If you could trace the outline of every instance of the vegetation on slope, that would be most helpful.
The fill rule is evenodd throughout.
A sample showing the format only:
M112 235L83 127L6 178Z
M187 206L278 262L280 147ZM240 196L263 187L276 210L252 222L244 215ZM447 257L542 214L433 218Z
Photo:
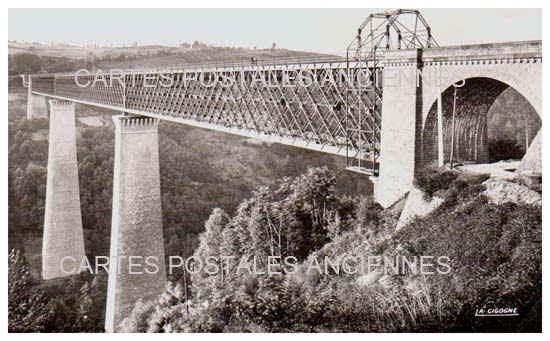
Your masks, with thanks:
M198 236L204 229L204 224L214 207L221 207L229 214L234 215L240 202L246 199L257 186L273 184L279 178L298 175L306 171L308 166L328 166L338 177L336 186L339 193L369 192L366 182L342 169L343 159L333 156L275 144L259 143L235 136L163 122L160 126L160 168L165 248L167 255L191 256L198 245ZM40 280L41 253L46 185L48 145L48 120L26 120L25 94L22 88L16 87L9 93L8 130L8 249L18 249L28 262L27 270L33 280L28 286L29 292L37 289L44 290L48 302L61 300L56 319L66 319L57 328L50 323L45 330L52 331L78 330L79 324L64 311L71 311L75 306L66 302L79 302L78 294L86 283L93 299L91 312L87 314L89 320L95 321L94 330L103 330L106 290L106 275L95 276L97 283L92 286L92 276L79 280L73 285L69 279L44 282ZM100 118L102 122L111 122L112 111L77 105L77 145L82 214L87 256L93 262L95 256L108 256L111 220L112 179L114 150L114 129L111 123L100 127L89 127L78 120L83 117ZM181 274L175 274L171 279L176 280ZM70 330L66 325L75 325Z
M243 202L237 215L232 218L216 209L207 223L195 256L233 255L238 258L257 255L284 254L293 250L292 246L280 249L269 242L269 225L285 221L283 235L299 241L313 234L312 244L308 244L309 257L303 258L297 272L285 275L232 275L232 270L216 275L192 275L192 290L186 293L181 282L170 284L166 293L154 302L138 302L133 314L121 324L124 331L174 332L311 331L376 332L405 331L541 331L541 210L537 207L510 205L498 206L490 204L480 193L480 178L451 183L449 189L463 189L447 199L446 204L425 218L418 219L397 232L393 232L395 213L382 210L366 198L359 201L333 195L331 184L333 179L325 169L310 169L307 176L283 180L279 188L261 189L255 193L252 200ZM445 256L451 258L450 274L422 275L411 273L395 275L377 274L360 275L339 273L320 274L306 270L314 258L323 265L327 257L346 256ZM484 319L475 316L476 310L489 307L518 308L520 316ZM324 224L316 225L319 204L323 207ZM277 222L268 221L268 213L276 209ZM322 193L326 200L316 201L317 193ZM317 177L317 182L304 183L310 177ZM339 232L328 238L334 225Z
M167 255L202 256L228 253L240 258L251 255L295 254L300 263L298 274L275 276L218 276L193 276L188 293L184 290L182 273L175 273L166 293L155 302L140 302L124 325L125 330L147 331L540 331L541 271L540 267L541 209L518 205L494 206L479 196L481 179L465 179L447 174L443 178L429 174L420 179L427 196L444 192L446 201L436 212L405 227L398 233L393 233L396 212L383 210L369 199L357 196L368 191L362 180L338 170L343 161L328 156L277 145L254 144L240 138L166 123L162 123L160 144L163 221ZM9 288L10 292L9 313L10 331L102 331L103 327L107 275L90 276L84 275L48 283L38 281L46 179L47 139L48 124L46 120L25 121L24 97L10 92L9 115L9 247L22 250L10 253ZM114 133L112 125L92 128L78 123L78 150L82 213L88 256L108 255L110 230ZM105 58L86 54L85 58L31 53L10 56L10 74L68 71L80 68L137 67L193 62L275 57L293 53L284 51L207 48L202 47L179 53L158 48L150 54L116 50ZM325 255L448 255L453 261L451 274L444 276L363 276L342 274L318 275L305 273L305 265L313 259L321 261ZM518 106L512 95L505 95L488 117L491 154L498 159L517 158L523 154L525 136L521 118L509 108ZM519 317L482 319L474 317L476 309L493 306L519 307ZM77 113L82 116L107 115L112 113L78 106ZM19 77L15 77L9 88L22 93ZM275 243L265 232L276 230L282 241ZM529 126L531 139L541 121L534 120ZM495 133L505 131L512 137L507 144ZM308 166L325 166L329 168L308 170Z
M299 263L297 274L267 276L261 275L231 276L230 271L222 277L197 275L186 279L190 286L185 293L182 273L175 273L166 293L155 302L138 302L133 314L124 324L125 330L142 331L504 331L540 331L541 272L540 267L541 213L539 208L517 205L498 206L490 204L481 195L483 179L427 174L424 189L446 197L445 204L429 216L415 221L394 234L396 212L383 210L369 199L357 196L358 183L350 180L348 173L336 172L335 159L282 146L244 143L242 139L174 125L162 125L160 146L166 254L205 257L212 254L230 254L240 258L251 255L295 255ZM31 265L26 266L21 253L14 252L10 259L19 259L10 266L10 290L21 290L10 302L10 331L101 331L103 325L107 276L82 276L46 283L39 281L39 259L47 156L47 121L25 121L21 97L11 96L9 118L9 248L23 249ZM89 257L108 254L112 168L112 126L87 128L78 123L78 153L86 247ZM315 258L322 264L325 255L388 255L443 255L452 258L452 274L437 276L365 276L333 273L326 275L305 272L305 265ZM492 306L518 307L520 314L516 317L481 319L475 317L475 310ZM330 164L330 169L318 168L307 170L307 165ZM277 231L281 241L267 237L266 231ZM214 210L210 219L203 225L216 205L225 210ZM81 107L78 112L93 115L88 109Z

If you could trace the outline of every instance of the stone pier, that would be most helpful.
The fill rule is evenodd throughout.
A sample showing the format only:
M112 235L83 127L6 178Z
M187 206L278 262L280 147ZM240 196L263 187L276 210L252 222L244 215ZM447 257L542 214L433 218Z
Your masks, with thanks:
M38 118L48 118L47 111L47 100L45 96L38 95L32 94L32 81L29 76L28 92L27 101L27 120Z
M417 72L421 65L421 50L416 50L402 51L397 55L388 52L388 60L383 72L384 85L383 96L381 134L380 175L375 187L375 199L384 207L388 207L404 196L410 189L414 179L419 153L419 126L421 122L421 95L422 87L417 85ZM395 62L390 58L396 58L400 62Z
M42 275L45 280L60 277L64 277L75 273L85 254L80 202L76 144L75 107L73 102L57 100L50 100L50 120L49 143L44 231L42 255Z
M120 115L112 117L116 125L111 243L109 277L105 329L109 332L116 332L120 323L128 316L139 299L146 300L154 299L165 290L166 282L160 187L158 137L158 119ZM114 266L117 260L119 266Z

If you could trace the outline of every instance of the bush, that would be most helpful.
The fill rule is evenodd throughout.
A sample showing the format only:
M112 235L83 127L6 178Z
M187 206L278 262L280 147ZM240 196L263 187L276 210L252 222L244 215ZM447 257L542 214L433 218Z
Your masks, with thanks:
M329 233L333 233L331 240L319 247L310 248L295 273L270 277L258 274L215 276L208 278L193 276L193 297L187 302L177 299L157 300L154 309L137 307L135 315L142 319L133 326L146 326L149 332L402 332L485 331L539 331L541 327L541 209L536 207L490 204L485 197L478 195L486 175L461 175L445 173L427 175L422 183L433 193L438 192L448 199L437 211L423 218L419 218L395 232L395 214L392 210L384 211L369 198L360 199L358 204L332 196L330 205L320 205L321 196L313 184L303 185L302 179L286 181L276 194L265 188L254 193L254 197L241 205L238 215L228 222L223 212L216 210L208 223L209 227L201 240L201 255L220 254L234 254L245 256L260 254L267 243L251 242L270 226L264 209L269 207L271 220L292 221L303 219L304 205L313 205L308 211L318 213L320 217L337 217L341 214L349 218L345 223L323 218ZM325 257L358 256L366 257L371 255L391 256L445 256L450 258L451 273L430 276L410 274L382 275L373 281L364 281L361 275L334 271L325 275L307 271L307 266L314 258L323 269ZM475 317L475 308L494 307L520 307L520 317L512 319L480 319ZM301 225L288 225L301 233ZM170 293L168 297L181 297ZM284 220L279 214L288 215Z
M53 312L44 292L33 287L34 282L29 272L27 260L19 250L12 250L8 257L8 328L9 332L38 332L45 331L48 321L52 318Z
M360 226L364 228L369 226L373 226L375 230L379 225L381 221L383 212L383 208L379 204L375 202L372 196L360 198L359 204L357 210L357 222Z
M427 168L418 174L415 179L415 184L424 194L426 200L431 200L434 194L439 191L448 189L457 177L459 173L455 172L431 168Z
M388 250L394 249L398 245L412 255L448 256L452 263L452 271L451 275L431 276L430 286L443 291L449 301L456 302L455 310L460 312L455 324L459 330L482 331L492 331L519 330L520 325L531 331L540 330L540 320L535 316L540 309L541 275L542 221L540 208L510 204L502 205L492 205L483 197L471 195L472 200L463 205L443 207L435 214L416 220L399 231ZM521 317L509 319L508 324L494 324L499 319L483 320L474 317L475 308L501 306L505 303L507 307L518 307L521 311Z
M132 311L130 315L121 322L120 327L120 332L127 333L144 333L148 331L149 325L148 319L155 311L155 303L157 303L153 301L143 302L142 300L138 300Z

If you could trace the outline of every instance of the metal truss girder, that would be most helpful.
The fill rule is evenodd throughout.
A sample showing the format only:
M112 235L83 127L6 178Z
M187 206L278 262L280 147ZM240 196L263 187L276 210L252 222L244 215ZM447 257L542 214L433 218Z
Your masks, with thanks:
M149 72L126 74L122 85L108 75L104 76L105 82L95 81L94 86L82 87L78 86L73 75L53 76L33 76L33 91L60 97L116 108L121 111L133 110L173 118L188 120L261 134L266 134L283 139L291 139L302 147L324 145L334 150L358 149L357 140L367 141L365 137L349 136L347 129L365 129L365 122L349 116L350 110L348 103L363 108L369 107L370 103L368 92L373 90L360 83L359 73L373 71L367 63L355 63L356 68L349 69L347 63L341 62L300 65L272 65L268 67L244 68L240 70L200 70L167 72L174 82L169 86L145 86L145 80L154 77L159 73ZM235 82L229 86L219 83L212 86L188 76L217 75L230 71L235 77ZM299 74L305 72L311 75L311 83L301 84L295 80ZM94 75L78 77L81 83L94 82ZM260 77L274 82L251 81ZM285 76L292 80L287 84L281 81ZM379 121L378 116L373 116L372 121ZM368 148L374 148L377 144L370 144Z

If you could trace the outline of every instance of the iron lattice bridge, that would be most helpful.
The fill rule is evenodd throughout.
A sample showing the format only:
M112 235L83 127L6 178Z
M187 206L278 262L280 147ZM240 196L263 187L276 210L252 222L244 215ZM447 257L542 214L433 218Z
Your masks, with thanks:
M380 94L376 95L369 76L376 69L360 68L354 65L348 68L345 60L321 63L293 64L191 69L164 71L142 71L112 75L52 75L32 77L32 93L108 108L127 113L154 117L193 125L341 155L365 158L373 156L358 155L359 150L375 154L379 150L380 114L371 109L376 105L382 106Z
M33 93L111 109L126 113L152 117L325 152L345 156L347 168L377 176L380 144L382 101L381 67L378 62L385 50L437 46L425 21L417 10L399 10L397 11L370 15L358 30L358 34L347 49L346 58L322 57L260 61L253 59L248 62L201 65L190 65L161 70L126 70L115 73L79 73L67 75L35 75L30 78Z

